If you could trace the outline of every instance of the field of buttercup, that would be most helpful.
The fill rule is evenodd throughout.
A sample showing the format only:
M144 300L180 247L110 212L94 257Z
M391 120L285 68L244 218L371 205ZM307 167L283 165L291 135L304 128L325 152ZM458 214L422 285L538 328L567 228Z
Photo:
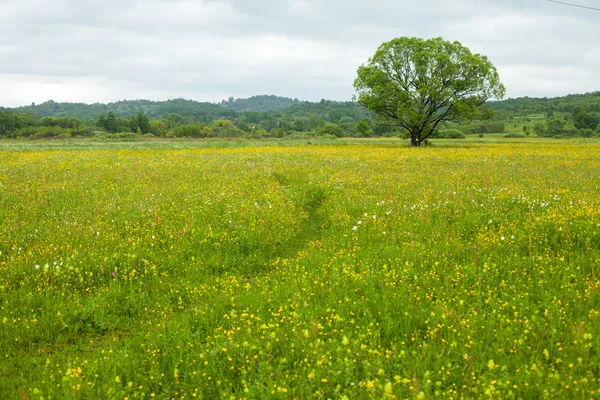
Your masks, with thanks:
M553 142L514 144L466 144L454 147L406 148L375 142L369 145L162 149L103 149L0 151L0 399L279 398L283 399L430 398L591 398L600 396L600 147L597 143Z

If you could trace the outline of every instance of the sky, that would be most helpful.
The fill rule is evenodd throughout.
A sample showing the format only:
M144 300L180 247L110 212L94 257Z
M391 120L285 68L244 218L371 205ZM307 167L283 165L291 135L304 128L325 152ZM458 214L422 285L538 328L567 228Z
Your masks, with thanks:
M552 97L600 90L600 12L537 0L233 0L0 0L0 106L11 107L47 101L97 103L139 99L162 100L177 98L218 102L229 97L244 98L265 93L311 101L323 99L344 101L352 99L357 68L371 57L381 43L403 36L428 38L437 37L460 42L474 52L486 55L496 67L507 90L507 97ZM571 0L577 4L600 8L600 0Z

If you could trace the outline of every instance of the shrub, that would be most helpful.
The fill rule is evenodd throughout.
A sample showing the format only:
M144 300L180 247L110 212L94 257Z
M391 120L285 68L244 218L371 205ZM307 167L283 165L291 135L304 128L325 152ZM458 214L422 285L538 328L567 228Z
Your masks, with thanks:
M502 122L492 121L494 122L488 122L486 125L486 129L488 133L504 133L505 131L505 124Z
M336 124L332 123L326 123L324 127L319 130L319 134L322 135L332 135L337 137L341 137L345 134L342 128Z
M44 138L61 137L84 136L90 135L90 130L84 125L73 128L63 128L57 125L52 126L31 126L20 129L14 133L13 137L25 137Z
M202 126L194 124L185 124L174 128L172 132L173 136L178 137L190 137L203 138L208 136L208 131L206 130Z
M448 139L465 139L465 136L460 130L456 129L443 129L439 131L435 137L439 138Z
M586 128L587 129L582 129L578 131L579 136L586 137L592 137L596 134L595 133L592 129Z
M511 134L504 135L503 138L524 138L527 137L523 134L513 133L509 133Z

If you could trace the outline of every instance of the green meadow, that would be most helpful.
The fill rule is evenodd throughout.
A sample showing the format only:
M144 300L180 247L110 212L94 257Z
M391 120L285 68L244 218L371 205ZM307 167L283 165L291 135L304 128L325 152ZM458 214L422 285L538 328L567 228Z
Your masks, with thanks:
M486 136L462 141L437 141L432 147L410 148L390 139L319 142L184 142L0 142L0 399L335 399L531 398L582 399L600 397L600 276L600 144L595 140L494 139Z

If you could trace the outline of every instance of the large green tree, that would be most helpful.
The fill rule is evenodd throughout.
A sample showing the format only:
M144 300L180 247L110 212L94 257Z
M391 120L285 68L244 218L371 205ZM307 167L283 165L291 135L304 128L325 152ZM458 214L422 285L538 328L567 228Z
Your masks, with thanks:
M357 91L357 100L388 122L409 132L412 146L418 146L448 120L474 119L482 115L481 106L491 98L501 99L505 93L505 89L493 64L484 56L475 54L458 42L451 42L438 38L428 39L401 37L382 44L366 64L360 66L354 85Z

